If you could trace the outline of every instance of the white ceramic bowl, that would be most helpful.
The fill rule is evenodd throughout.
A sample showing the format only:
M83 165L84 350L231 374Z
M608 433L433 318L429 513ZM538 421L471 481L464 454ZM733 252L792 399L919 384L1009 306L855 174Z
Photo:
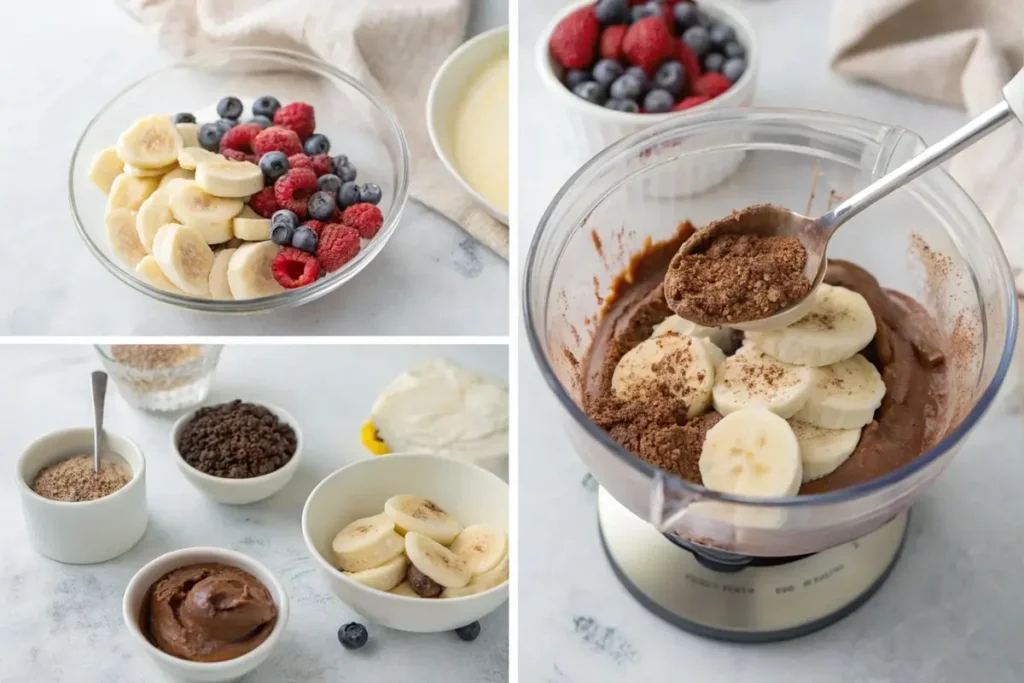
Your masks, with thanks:
M130 581L125 591L123 601L123 619L133 639L153 660L164 673L178 679L206 683L218 683L235 680L247 674L265 661L278 642L286 627L289 615L288 597L279 579L262 564L244 554L221 548L197 547L173 551L158 557L141 568ZM219 563L239 568L251 574L262 582L270 592L278 610L277 622L267 639L251 651L235 659L219 662L193 662L169 655L150 643L139 623L142 605L149 588L165 574L177 568L193 564L212 562Z
M386 499L399 494L419 495L434 501L465 525L480 523L508 531L508 485L492 473L469 464L432 455L392 454L359 461L333 472L312 491L303 509L302 530L306 544L320 574L334 593L353 610L370 620L393 629L414 632L439 632L457 629L477 621L508 600L508 582L479 594L454 599L426 599L395 595L370 588L349 579L334 566L331 545L334 537L345 525L359 518L381 513Z
M507 212L496 206L481 195L464 179L454 162L451 149L450 130L456 107L465 93L467 85L489 64L502 55L509 55L509 30L506 26L493 29L478 35L463 44L448 57L436 73L430 87L427 102L427 127L434 150L449 171L470 195L494 218L507 225L509 221Z
M593 0L572 2L556 15L542 33L535 49L535 61L542 80L551 98L551 104L566 114L562 117L551 117L564 123L564 138L569 141L578 163L582 163L609 145L628 135L667 119L715 110L749 106L753 103L760 57L759 47L752 25L738 9L715 0L702 0L699 4L701 11L733 28L740 43L746 48L747 70L731 88L720 96L686 111L661 114L649 114L621 112L590 103L573 94L559 78L564 69L550 56L549 44L551 35L558 23L567 15L581 8L593 4ZM673 185L683 184L685 194L693 194L716 184L732 173L743 159L743 154L720 156L714 163L708 162L699 177L670 180Z
M145 460L139 447L128 439L105 430L100 452L110 452L122 458L131 469L133 477L124 487L110 495L96 500L81 502L52 501L31 490L31 483L41 469L64 458L93 453L93 430L89 428L75 428L51 433L41 437L28 446L18 459L16 471L24 518L29 540L38 552L57 561L72 564L89 564L107 561L124 553L138 542L146 530L148 519L145 476Z
M296 451L292 458L280 469L262 476L240 479L218 477L207 474L189 465L181 455L178 449L179 438L184 427L195 415L198 409L185 414L174 424L171 434L171 449L179 469L193 486L212 499L220 503L237 505L253 503L274 495L288 483L298 469L303 447L303 435L298 423L291 415L279 407L256 401L249 402L271 410L283 422L291 426L296 433Z

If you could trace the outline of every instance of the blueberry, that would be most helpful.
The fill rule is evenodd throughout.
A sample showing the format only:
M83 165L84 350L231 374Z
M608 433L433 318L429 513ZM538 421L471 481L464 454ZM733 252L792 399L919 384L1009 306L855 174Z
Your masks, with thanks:
M661 5L655 0L641 5L636 5L631 8L631 17L633 22L636 22L648 17L657 16L661 16L662 12Z
M359 188L355 182L350 181L343 183L337 194L339 208L343 209L354 204L359 203L361 194Z
M706 54L703 60L703 68L705 72L720 72L725 61L725 56L716 52Z
M746 60L742 58L731 58L726 61L723 66L721 71L722 75L732 83L736 83L743 75L747 67Z
M741 57L746 57L746 51L742 44L736 41L732 41L725 44L723 49L726 57L728 58Z
M226 119L239 119L243 112L243 107L241 102L237 97L230 96L222 99L218 104L216 109L219 116Z
M606 98L605 90L600 84L594 81L588 81L579 85L573 89L574 94L594 104L603 104Z
M340 178L334 174L326 174L319 177L317 181L318 189L324 191L336 194L343 184Z
M357 176L357 170L355 166L351 164L345 155L338 155L332 159L335 169L335 174L345 183L350 182L355 180Z
M216 123L206 123L201 126L198 133L198 140L203 149L214 152L218 152L221 139L226 131Z
M173 120L174 124L185 123L196 123L196 119L194 115L190 113L185 112L176 114Z
M593 80L606 89L617 79L624 74L624 67L617 61L613 59L601 59L595 66L593 70Z
M315 134L307 138L303 144L304 151L307 155L312 156L322 154L327 154L330 148L330 143L327 137L321 134Z
M254 115L267 117L272 120L277 110L281 107L281 104L274 96L263 96L255 100L252 106L252 110Z
M632 66L627 68L624 75L628 75L634 78L640 82L645 90L649 85L646 71L642 68L638 66Z
M261 126L261 128L265 129L273 125L272 119L262 115L257 115L246 121L246 123L254 123Z
M701 57L707 52L711 45L710 38L707 29L700 25L687 28L682 35L682 40L694 53L697 57Z
M376 205L381 201L382 195L381 189L377 184L371 183L366 183L359 188L359 201Z
M316 232L311 228L304 226L299 226L293 233L291 239L291 246L309 253L315 254L317 249L318 239Z
M613 99L622 100L631 100L638 101L644 93L644 84L632 75L627 73L614 81L611 85L610 90L610 94Z
M478 620L475 622L457 629L455 631L459 638L466 642L474 641L480 634L481 628Z
M686 86L686 73L685 69L681 63L676 61L671 61L665 63L659 68L654 77L654 82L655 86L668 92L676 99L680 98L684 93Z
M587 81L591 80L591 75L588 71L579 69L568 70L566 77L566 83L569 88L573 89L577 86Z
M336 207L336 202L333 194L325 191L319 191L314 193L309 197L307 209L309 217L316 220L325 221L329 220L333 214Z
M688 2L680 2L673 8L673 14L676 25L681 32L700 23L700 14L697 8L696 4Z
M595 15L602 24L621 24L629 22L631 16L627 0L598 0L594 9Z
M720 23L716 23L711 25L708 31L709 37L712 45L718 48L723 48L726 44L735 40L735 32L731 27Z
M272 242L281 246L290 246L295 229L287 224L278 224L280 225L273 226L271 232L271 240Z
M292 230L299 226L299 219L295 213L286 209L280 209L273 214L271 218L271 224L273 229L279 226L286 226Z
M272 151L263 155L259 161L259 166L265 178L271 182L282 176L288 171L290 167L287 156L283 152L277 151Z
M220 119L215 122L220 129L225 132L231 129L240 123L236 120L230 119Z
M614 98L607 100L604 106L609 109L632 113L639 113L639 106L635 101L626 99L617 99Z
M671 110L675 101L673 97L668 91L661 89L653 89L644 97L643 106L648 113L664 113Z
M338 630L338 638L340 642L346 649L353 650L363 647L368 642L368 633L366 628L361 624L352 622L344 625Z

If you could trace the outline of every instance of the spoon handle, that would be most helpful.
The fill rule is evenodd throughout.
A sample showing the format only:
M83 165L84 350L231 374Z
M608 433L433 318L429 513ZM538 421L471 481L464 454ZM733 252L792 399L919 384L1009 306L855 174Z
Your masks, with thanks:
M108 377L106 373L102 371L94 371L91 376L92 384L92 395L94 419L94 471L98 473L100 470L100 447L102 436L102 427L103 423L105 399Z
M936 166L942 163L1015 118L1024 122L1024 69L1003 88L1004 100L970 121L958 130L942 139L918 155L855 194L818 219L820 225L831 232L872 204Z

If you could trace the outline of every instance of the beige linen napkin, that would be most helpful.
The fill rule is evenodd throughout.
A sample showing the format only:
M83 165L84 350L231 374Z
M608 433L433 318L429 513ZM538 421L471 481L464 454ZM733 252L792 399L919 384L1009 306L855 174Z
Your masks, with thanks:
M836 73L867 80L916 96L965 107L969 115L975 116L1000 100L1002 87L1024 63L1024 0L835 0L831 22L831 63ZM983 210L999 236L1016 276L1017 292L1024 297L1024 193L1019 190L1024 180L1024 127L1011 123L952 160L951 173Z
M433 152L426 126L425 102L432 77L445 58L462 42L468 19L468 0L115 0L133 18L155 31L161 48L179 57L210 47L255 46L285 48L311 53L354 76L383 98L401 122L409 143L412 166L411 196L456 222L481 243L508 259L508 229L485 213L454 179Z

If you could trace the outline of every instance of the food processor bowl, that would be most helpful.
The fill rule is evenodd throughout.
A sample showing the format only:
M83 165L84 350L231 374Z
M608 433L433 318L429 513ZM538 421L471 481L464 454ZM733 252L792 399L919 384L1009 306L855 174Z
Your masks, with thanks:
M935 317L944 344L950 383L944 429L925 453L885 477L841 490L786 499L753 498L712 491L651 466L617 444L582 412L579 371L611 282L646 245L671 238L686 219L698 226L749 205L770 201L813 216L925 149L921 139L907 130L862 119L813 111L752 109L710 113L663 122L609 146L584 165L560 190L541 219L527 258L524 303L528 339L544 377L561 404L567 433L576 451L604 489L622 505L672 539L691 546L755 557L786 557L818 552L865 536L908 509L944 469L993 400L1007 372L1017 328L1015 296L1010 268L993 232L980 210L944 170L933 170L879 203L840 230L830 244L829 257L850 260L871 272L883 285L914 297ZM690 178L700 168L739 151L746 152L741 168L721 183L699 194L671 196L663 191L666 177Z

